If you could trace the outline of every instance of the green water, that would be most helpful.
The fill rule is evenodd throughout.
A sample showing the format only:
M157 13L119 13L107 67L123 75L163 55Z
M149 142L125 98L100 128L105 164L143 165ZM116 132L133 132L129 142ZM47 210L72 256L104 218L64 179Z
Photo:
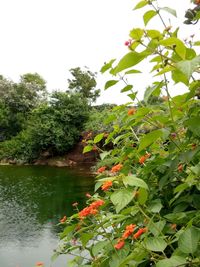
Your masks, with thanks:
M83 168L75 169L59 168L39 166L0 166L0 267L32 267L37 261L41 261L45 263L45 267L66 267L69 256L62 256L53 263L51 263L50 259L58 243L58 228L56 225L64 215L70 216L73 212L72 203L79 202L81 208L84 204L86 192L93 192L94 180L88 169Z

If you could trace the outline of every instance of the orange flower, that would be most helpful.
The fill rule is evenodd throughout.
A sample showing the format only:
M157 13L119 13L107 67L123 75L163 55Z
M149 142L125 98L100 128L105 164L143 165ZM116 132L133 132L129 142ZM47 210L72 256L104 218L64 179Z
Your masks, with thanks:
M123 166L122 164L118 164L112 167L111 172L117 172L121 170Z
M150 158L151 154L150 153L146 153L145 155L140 157L139 162L141 164L145 164L143 163L147 160L146 159Z
M200 5L200 0L196 0L193 2L197 5Z
M123 240L119 240L117 244L113 247L115 247L115 249L119 250L124 247L125 243Z
M44 266L44 263L42 262L36 262L36 266Z
M177 225L175 224L171 224L170 227L172 230L176 230Z
M104 166L100 167L97 171L99 173L101 173L105 171L106 170L106 166Z
M183 166L184 165L180 164L178 166L178 171L181 172L183 171Z
M134 108L132 108L128 110L128 115L131 116L129 115L134 115L136 113L136 109Z
M101 187L102 190L105 191L109 190L109 189L112 185L112 181L105 181Z
M79 212L79 218L83 219L88 216L91 215L96 215L98 212L97 208L98 208L104 204L105 202L102 200L99 200L95 201L92 203L90 205Z
M146 227L144 228L140 228L133 236L134 239L138 239L143 233L147 232L148 229Z
M60 218L60 223L64 223L67 219L67 217L65 215L61 220Z
M133 233L136 226L137 225L131 224L127 226L126 225L126 229L123 235L122 236L123 239L126 239Z

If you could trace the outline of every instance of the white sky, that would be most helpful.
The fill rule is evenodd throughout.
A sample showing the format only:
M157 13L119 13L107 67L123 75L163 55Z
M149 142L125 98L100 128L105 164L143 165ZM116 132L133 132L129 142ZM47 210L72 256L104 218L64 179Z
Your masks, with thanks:
M70 76L68 71L70 68L87 66L92 71L99 71L103 64L113 58L119 59L128 52L127 47L123 44L128 38L129 31L136 26L144 27L142 21L141 14L142 10L134 11L132 9L139 0L0 0L0 34L1 38L0 61L0 74L17 82L20 75L29 72L38 72L47 82L47 86L48 90L59 89L63 90L67 89L67 80ZM106 80L113 78L111 76L98 74L98 86L102 89L102 94L97 103L123 103L130 100L126 96L119 93L120 89L116 87L109 89L105 92L103 89ZM181 23L184 19L185 10L191 6L190 0L159 0L162 6L169 6L176 9ZM140 97L143 93L143 88L149 84L151 77L147 71L142 75L135 76L133 81L135 90L140 91ZM185 26L182 34L185 38L194 32L194 26ZM152 28L159 27L160 23L158 20L152 19L147 28ZM142 69L147 69L144 63ZM172 20L173 26L173 17L169 15ZM168 15L165 11L163 14Z

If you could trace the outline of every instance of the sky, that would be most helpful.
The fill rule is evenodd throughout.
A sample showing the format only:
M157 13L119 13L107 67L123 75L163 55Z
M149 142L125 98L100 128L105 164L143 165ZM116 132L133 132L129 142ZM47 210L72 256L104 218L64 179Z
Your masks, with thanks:
M5 77L17 82L21 75L29 72L33 73L37 72L46 80L48 91L59 90L63 91L67 89L67 80L70 76L69 69L71 68L87 66L92 72L99 72L104 63L114 58L119 59L129 51L124 43L129 37L129 33L132 28L139 27L144 27L141 14L142 10L133 11L133 8L140 0L0 0L0 11L1 9L0 22L1 45L0 54L0 74L4 75ZM120 94L121 85L111 88L106 91L102 90L106 81L114 78L109 75L104 75L98 74L98 87L102 93L96 104L109 103L114 103L121 104L131 100L124 94ZM192 6L189 0L159 0L161 7L168 6L176 9L180 19L177 24L172 17L165 12L163 14L166 18L166 22L173 25L174 30L179 23L184 21L185 10ZM145 72L130 78L135 90L139 92L139 97L142 97L145 87L153 80L149 74L148 64L144 63L140 68ZM184 26L182 33L184 39L194 32L194 26ZM162 24L156 19L152 19L147 28L159 28ZM170 17L171 23L167 18Z

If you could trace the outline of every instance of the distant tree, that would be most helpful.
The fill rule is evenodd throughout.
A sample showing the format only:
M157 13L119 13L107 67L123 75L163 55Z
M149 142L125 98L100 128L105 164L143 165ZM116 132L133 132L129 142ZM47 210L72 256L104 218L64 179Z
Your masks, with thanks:
M19 82L15 83L12 81L7 79L0 75L0 116L1 120L0 121L0 140L2 141L18 134L22 129L31 111L35 108L40 104L45 101L47 94L46 88L46 84L43 78L39 74L35 73L35 74L28 73L23 75L22 75Z
M68 86L69 90L66 91L69 92L73 92L81 94L83 97L87 99L90 104L96 101L100 94L100 90L99 89L95 89L97 84L96 81L96 73L94 73L89 70L81 70L80 66L76 68L74 68L70 69L70 72L73 77L72 79L68 79Z

